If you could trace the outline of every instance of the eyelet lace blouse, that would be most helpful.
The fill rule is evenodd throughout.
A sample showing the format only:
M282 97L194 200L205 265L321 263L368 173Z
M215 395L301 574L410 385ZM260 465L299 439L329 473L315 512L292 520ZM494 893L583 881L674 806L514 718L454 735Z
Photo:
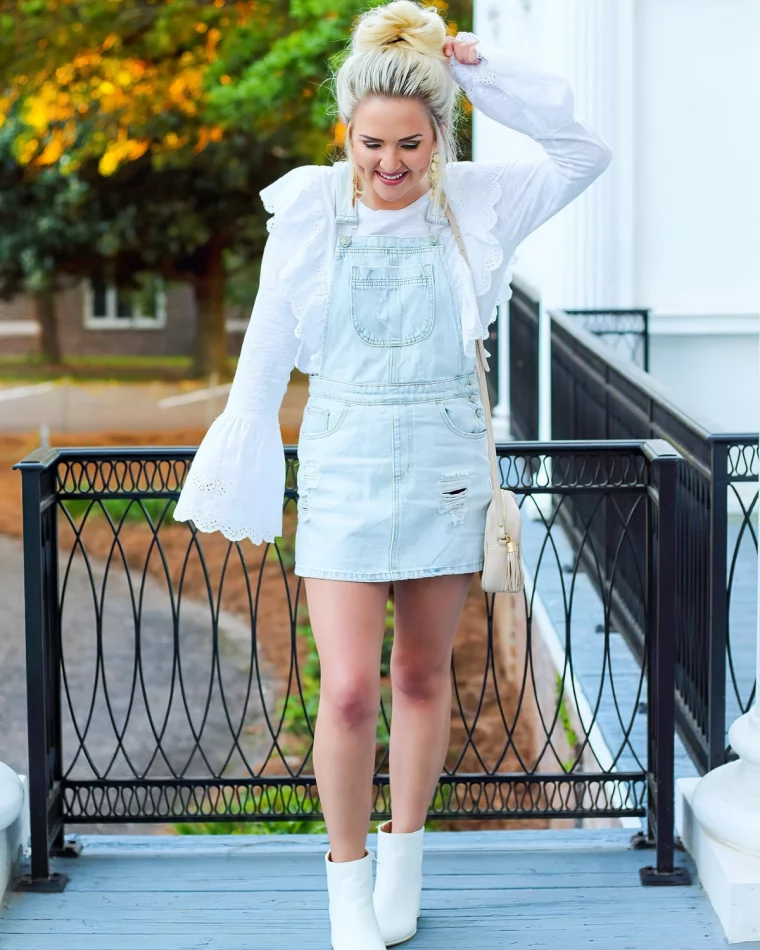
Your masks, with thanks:
M226 407L210 427L195 456L174 513L175 521L191 520L199 531L219 531L230 540L272 541L282 534L282 510L285 481L285 463L278 414L293 365L305 373L319 372L321 332L325 318L336 236L331 190L335 166L306 165L291 170L260 192L266 210L274 216L267 221L268 237L263 254L259 287ZM574 116L574 95L565 78L509 59L487 41L479 40L480 62L469 66L449 57L451 75L477 109L501 124L530 136L544 148L539 158L506 160L498 163L456 162L447 164L444 188L468 252L469 268L459 252L450 256L455 265L452 277L461 317L461 341L465 354L474 356L477 339L486 339L496 306L509 300L514 251L522 240L586 189L609 164L612 152L600 136Z

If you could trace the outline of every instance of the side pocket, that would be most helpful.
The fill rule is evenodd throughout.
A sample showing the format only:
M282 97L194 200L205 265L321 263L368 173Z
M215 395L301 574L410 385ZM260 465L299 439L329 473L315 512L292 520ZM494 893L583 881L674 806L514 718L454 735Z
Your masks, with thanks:
M475 403L464 397L455 397L437 402L443 420L449 429L461 437L477 439L485 437L487 431L485 422L484 411L479 401Z

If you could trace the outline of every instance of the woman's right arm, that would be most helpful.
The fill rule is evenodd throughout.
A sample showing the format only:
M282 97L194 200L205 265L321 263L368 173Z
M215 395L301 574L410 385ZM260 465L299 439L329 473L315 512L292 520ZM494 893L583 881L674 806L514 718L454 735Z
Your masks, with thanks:
M264 249L258 290L226 407L210 427L199 447L185 482L174 515L176 521L191 521L202 532L220 531L229 540L238 541L248 537L255 545L282 535L282 515L286 467L278 414L286 390L299 341L294 334L296 320L289 305L280 292L278 275L287 259L287 251L275 230L270 233Z

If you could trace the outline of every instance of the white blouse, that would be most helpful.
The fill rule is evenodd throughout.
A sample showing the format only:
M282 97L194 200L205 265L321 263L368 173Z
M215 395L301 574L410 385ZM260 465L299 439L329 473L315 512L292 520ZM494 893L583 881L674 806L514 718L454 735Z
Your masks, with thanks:
M336 166L307 165L291 170L260 192L266 210L274 215L266 222L269 234L263 253L259 286L226 408L210 427L195 456L173 515L176 521L192 520L199 531L219 531L230 540L272 541L281 534L286 465L277 415L294 365L305 373L319 373L321 335L326 313L336 238L332 190ZM611 159L610 147L587 125L574 117L574 95L565 78L508 59L487 41L479 41L480 62L469 66L450 57L450 72L475 107L499 123L530 136L544 148L540 157L491 163L448 162L443 187L467 249L469 268L460 254L450 229L442 230L460 312L463 352L474 357L477 338L485 340L497 306L508 301L515 249L524 238L580 194L604 171ZM359 233L425 234L426 195L401 210L374 210L359 204Z

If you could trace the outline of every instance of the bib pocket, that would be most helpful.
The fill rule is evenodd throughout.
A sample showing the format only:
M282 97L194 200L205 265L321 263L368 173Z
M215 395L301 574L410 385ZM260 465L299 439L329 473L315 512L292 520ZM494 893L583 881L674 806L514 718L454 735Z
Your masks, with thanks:
M468 398L456 396L438 401L438 406L442 417L448 428L458 435L468 438L483 438L486 434L486 428L484 412L479 400L472 402Z
M399 346L417 343L429 335L433 328L435 313L435 289L432 263L417 263L406 265L352 265L350 277L351 297L351 317L356 332L363 341L373 346Z

